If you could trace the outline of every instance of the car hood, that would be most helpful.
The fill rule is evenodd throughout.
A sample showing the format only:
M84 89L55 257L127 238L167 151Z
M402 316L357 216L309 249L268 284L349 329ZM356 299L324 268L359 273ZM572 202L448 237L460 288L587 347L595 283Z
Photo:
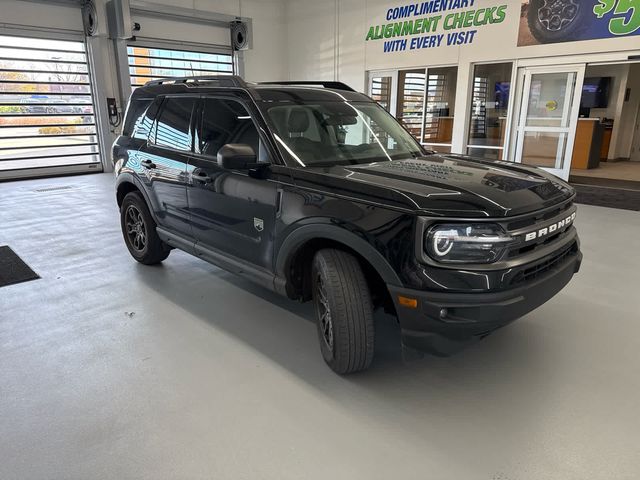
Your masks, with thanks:
M317 190L328 190L333 194L351 197L355 200L371 201L383 205L438 216L497 217L519 215L551 206L573 197L574 191L570 186L558 178L542 170L508 162L485 161L459 155L434 154L416 159L408 159L347 166L315 167L291 170L296 185Z

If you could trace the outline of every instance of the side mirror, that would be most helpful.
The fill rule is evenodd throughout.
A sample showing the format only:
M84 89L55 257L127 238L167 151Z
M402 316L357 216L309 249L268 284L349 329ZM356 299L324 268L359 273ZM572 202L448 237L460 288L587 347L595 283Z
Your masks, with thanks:
M225 169L236 170L247 170L253 168L255 168L257 159L256 154L251 146L244 144L226 144L220 148L217 154L217 162L219 166Z

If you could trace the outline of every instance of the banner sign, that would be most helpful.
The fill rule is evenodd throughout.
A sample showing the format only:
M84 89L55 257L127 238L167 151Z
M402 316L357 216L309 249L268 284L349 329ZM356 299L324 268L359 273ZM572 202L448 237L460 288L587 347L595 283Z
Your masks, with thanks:
M432 0L419 3L398 6L387 9L385 13L385 21L381 24L369 26L366 41L380 41L384 53L425 49L444 46L467 45L473 43L480 28L493 24L498 24L505 21L508 4L483 8L475 8L476 0Z
M609 38L618 38L636 35L640 35L640 0L523 0L522 5L518 46L523 46Z

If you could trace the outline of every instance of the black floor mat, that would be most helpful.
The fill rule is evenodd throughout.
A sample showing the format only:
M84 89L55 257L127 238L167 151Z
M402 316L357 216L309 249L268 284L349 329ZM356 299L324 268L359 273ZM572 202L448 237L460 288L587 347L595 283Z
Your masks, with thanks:
M576 202L589 205L594 205L636 211L640 211L640 191L629 190L616 188L604 187L598 187L586 185L575 185L571 185L576 189L577 195Z
M27 264L23 262L19 256L8 246L0 246L0 287L32 280L40 278Z
M578 185L591 186L596 186L614 188L640 191L640 181L616 179L612 179L597 177L591 177L575 175L570 175L569 179L569 183Z

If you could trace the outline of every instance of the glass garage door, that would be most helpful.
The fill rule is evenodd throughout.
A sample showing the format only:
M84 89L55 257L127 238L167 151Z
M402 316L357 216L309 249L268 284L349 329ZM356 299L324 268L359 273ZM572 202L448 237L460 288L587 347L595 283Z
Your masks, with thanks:
M129 45L128 50L128 59L131 84L133 89L155 79L194 76L229 75L233 74L233 58L231 53L210 53L133 45Z
M0 175L6 172L54 167L85 166L89 168L101 168L89 72L84 43L79 41L66 41L6 36L0 36Z

